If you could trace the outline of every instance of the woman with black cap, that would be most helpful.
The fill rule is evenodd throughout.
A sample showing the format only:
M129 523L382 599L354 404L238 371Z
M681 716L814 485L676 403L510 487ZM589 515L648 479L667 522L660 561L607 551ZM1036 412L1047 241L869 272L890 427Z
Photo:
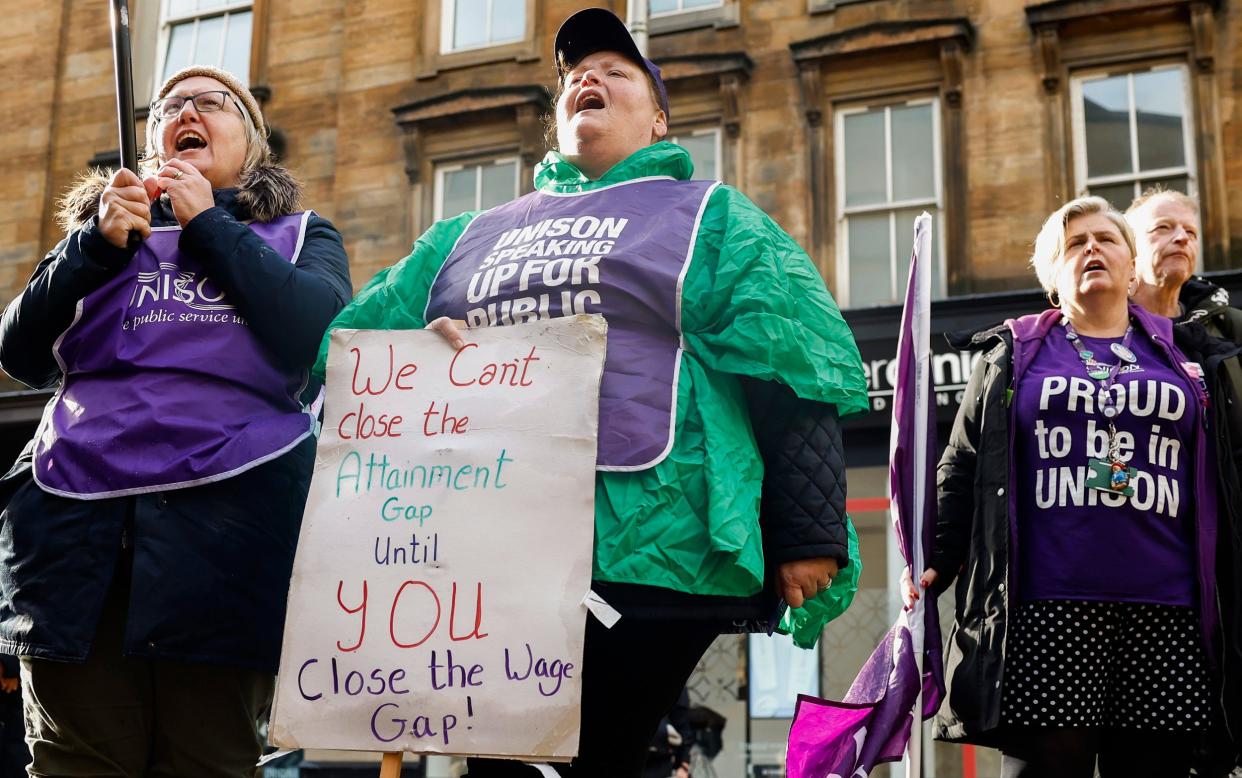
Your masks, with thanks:
M624 615L610 630L589 618L584 651L580 754L562 775L638 777L652 736L707 647L720 633L767 627L781 597L801 615L793 628L799 641L812 644L827 617L824 604L850 585L827 588L839 571L857 580L844 506L844 474L837 419L865 409L866 389L856 344L809 258L774 222L735 189L713 182L690 180L692 165L687 151L663 140L668 131L668 98L659 68L640 54L623 23L608 10L590 9L572 15L556 34L558 151L550 152L535 172L535 192L484 213L469 213L434 224L416 243L410 256L375 277L332 327L393 329L432 326L460 347L463 336L453 321L479 328L579 313L600 313L608 320L608 352L601 389L593 588ZM532 775L534 770L515 762L471 759L469 776ZM481 295L476 278L496 263L523 267ZM499 241L511 249L502 260L488 258ZM326 338L317 369L326 363Z

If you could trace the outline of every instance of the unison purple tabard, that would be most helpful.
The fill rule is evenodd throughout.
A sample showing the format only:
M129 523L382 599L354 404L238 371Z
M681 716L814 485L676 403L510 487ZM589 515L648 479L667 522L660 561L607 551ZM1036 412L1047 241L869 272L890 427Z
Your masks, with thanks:
M63 376L62 386L45 413L35 447L35 476L41 488L57 494L92 499L205 483L225 478L282 454L313 431L315 419L299 402L308 372L280 367L224 294L205 273L199 262L179 250L180 228L156 228L117 277L80 301L76 318L54 345ZM250 227L287 260L296 262L310 211Z
M585 313L602 314L608 322L607 353L600 395L598 468L604 470L642 470L665 458L673 442L677 382L682 346L680 320L682 282L693 252L698 223L715 182L650 178L575 194L532 193L482 214L471 223L450 254L432 286L426 313L427 321L443 315L466 321L470 327L503 325Z

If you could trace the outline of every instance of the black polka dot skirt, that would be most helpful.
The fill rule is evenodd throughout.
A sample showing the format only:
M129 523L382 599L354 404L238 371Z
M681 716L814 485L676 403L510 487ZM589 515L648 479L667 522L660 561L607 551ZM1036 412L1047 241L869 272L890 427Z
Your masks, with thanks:
M1193 608L1137 603L1049 600L1020 604L1007 639L1003 693L1002 719L1005 724L1023 726L1136 729L1179 732L1205 730L1210 719L1209 676L1199 634L1197 614Z

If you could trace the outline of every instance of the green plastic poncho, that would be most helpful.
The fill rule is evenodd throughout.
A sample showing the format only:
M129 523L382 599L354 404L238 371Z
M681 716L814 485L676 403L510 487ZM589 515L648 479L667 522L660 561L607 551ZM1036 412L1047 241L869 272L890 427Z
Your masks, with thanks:
M736 189L720 185L707 203L683 287L682 326L685 344L678 385L674 444L667 458L642 472L597 472L594 578L601 581L659 586L690 594L748 596L762 590L764 565L758 515L763 468L753 437L738 374L782 382L803 398L834 404L842 417L860 414L868 405L861 360L852 335L809 257L775 222ZM377 274L333 322L330 329L420 329L431 283L476 211L436 223L417 239L409 256ZM536 167L535 186L544 192L580 192L642 177L663 175L685 180L693 173L688 152L666 141L636 152L594 181L553 151ZM833 587L803 608L788 613L783 626L803 646L848 603L849 577L855 586L859 566L856 539L851 526L851 561ZM314 372L323 375L329 339L325 336Z

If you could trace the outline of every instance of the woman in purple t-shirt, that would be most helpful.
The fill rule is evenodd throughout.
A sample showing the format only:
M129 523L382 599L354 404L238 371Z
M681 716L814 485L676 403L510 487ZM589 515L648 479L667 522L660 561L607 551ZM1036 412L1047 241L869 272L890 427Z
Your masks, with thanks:
M947 660L949 699L938 720L939 737L1001 748L1003 778L1093 776L1098 762L1101 776L1186 776L1196 738L1215 714L1211 662L1205 648L1215 641L1214 560L1216 485L1207 456L1207 395L1200 368L1174 346L1170 323L1128 304L1135 279L1135 241L1123 217L1098 196L1074 200L1050 216L1036 240L1032 263L1054 308L975 336L985 352L967 390L940 468L936 549L919 585L939 593L958 575L956 622Z

